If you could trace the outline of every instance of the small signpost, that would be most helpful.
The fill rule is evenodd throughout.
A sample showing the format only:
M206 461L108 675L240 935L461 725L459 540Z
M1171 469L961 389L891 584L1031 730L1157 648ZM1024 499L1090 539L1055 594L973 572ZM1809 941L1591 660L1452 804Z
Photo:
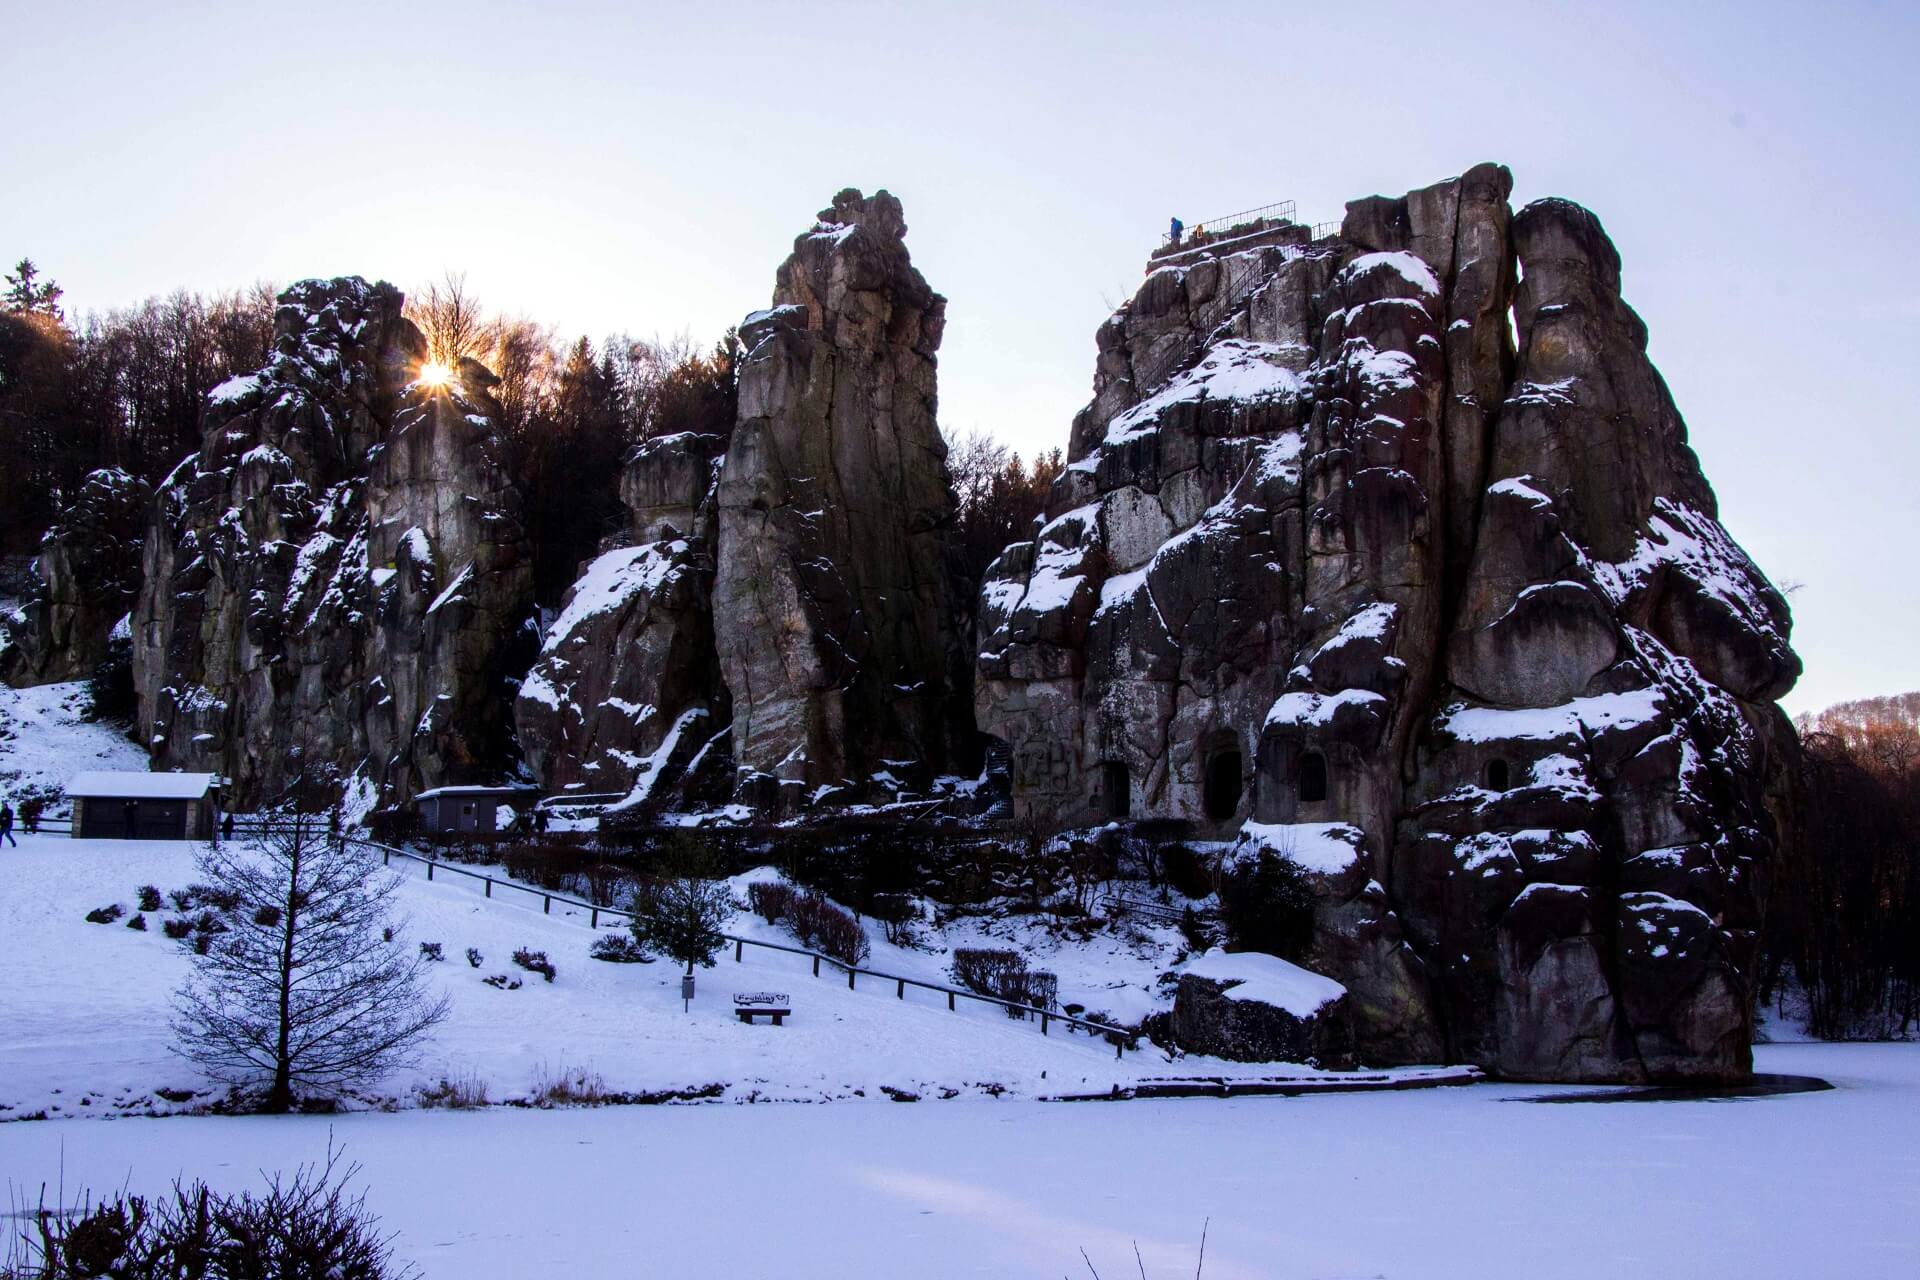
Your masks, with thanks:
M683 1000L683 1013L690 1008L690 1002L695 993L695 976L689 971L681 977L681 993Z

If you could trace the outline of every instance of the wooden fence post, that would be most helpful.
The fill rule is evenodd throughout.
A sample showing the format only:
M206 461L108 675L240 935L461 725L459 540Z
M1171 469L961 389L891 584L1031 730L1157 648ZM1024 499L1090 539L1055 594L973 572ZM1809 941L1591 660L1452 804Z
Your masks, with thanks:
M1049 1034L1049 1016L1044 1010L1041 1014L1041 1024L1043 1035Z
M433 861L429 860L427 864L428 866L427 880L432 881L433 879L434 867L435 865Z
M547 894L543 894L543 914L550 914L551 904L551 895Z
M485 897L490 899L492 895L493 882L490 877L485 877Z
M956 1000L955 993L950 990L947 993L948 1006L950 1011L956 1011Z
M903 1000L905 983L904 979L898 980L897 998Z
M736 963L743 963L743 957L744 941L736 938Z
M818 977L820 973L820 957L816 955L812 959L813 976Z
M592 909L591 914L591 919L590 928L597 928L598 918L599 911L597 907Z
M847 971L849 988L851 990L855 989L855 985L856 971L850 966Z

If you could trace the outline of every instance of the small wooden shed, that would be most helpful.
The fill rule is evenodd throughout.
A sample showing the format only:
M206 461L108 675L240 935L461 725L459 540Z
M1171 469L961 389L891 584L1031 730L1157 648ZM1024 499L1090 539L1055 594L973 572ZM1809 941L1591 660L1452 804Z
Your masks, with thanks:
M500 805L527 805L537 796L537 790L528 787L464 785L433 788L416 794L413 800L422 831L430 833L489 834L498 830L496 815Z
M219 776L208 773L161 773L95 771L78 774L65 788L72 805L72 835L77 838L163 839L176 840L212 838L219 816Z

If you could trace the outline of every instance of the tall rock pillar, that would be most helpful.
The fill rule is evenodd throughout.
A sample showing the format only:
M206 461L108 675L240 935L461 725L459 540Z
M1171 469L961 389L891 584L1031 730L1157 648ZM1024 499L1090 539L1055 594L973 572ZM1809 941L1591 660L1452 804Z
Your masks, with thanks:
M932 291L908 259L902 205L888 192L838 194L779 270L772 307L744 321L738 422L719 480L719 536L713 612L722 671L732 701L734 747L745 792L764 803L784 790L788 801L887 775L898 782L947 769L970 748L969 660L953 536L955 505L935 416L935 357L944 325L945 299Z

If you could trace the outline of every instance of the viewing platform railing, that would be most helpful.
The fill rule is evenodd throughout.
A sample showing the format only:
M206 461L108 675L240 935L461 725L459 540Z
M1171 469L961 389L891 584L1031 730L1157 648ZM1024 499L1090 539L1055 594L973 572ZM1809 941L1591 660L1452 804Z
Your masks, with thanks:
M1241 226L1266 221L1293 221L1297 208L1294 200L1287 200L1276 203L1216 218L1185 228L1182 238L1198 235L1211 236ZM1162 244L1175 243L1170 231L1162 237Z

